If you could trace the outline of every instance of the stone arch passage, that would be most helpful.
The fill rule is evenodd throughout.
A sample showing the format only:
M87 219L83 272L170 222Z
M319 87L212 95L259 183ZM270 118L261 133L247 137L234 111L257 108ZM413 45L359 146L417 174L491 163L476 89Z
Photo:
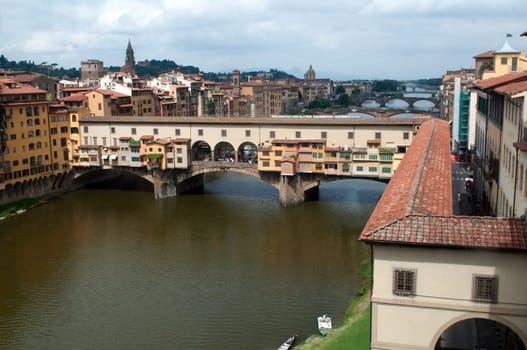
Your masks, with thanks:
M238 160L239 162L248 163L256 163L257 161L257 147L254 143L250 142L244 142L239 146L238 151Z
M230 161L234 162L237 158L234 147L230 143L226 142L219 142L214 148L214 160L217 161Z
M211 148L209 144L207 142L203 141L197 141L193 144L192 149L192 160L195 161L211 160L212 159Z
M446 329L441 335L435 345L435 350L492 350L504 349L513 350L526 350L525 345L519 335L513 330L507 326L497 321L483 318L470 318L455 323Z

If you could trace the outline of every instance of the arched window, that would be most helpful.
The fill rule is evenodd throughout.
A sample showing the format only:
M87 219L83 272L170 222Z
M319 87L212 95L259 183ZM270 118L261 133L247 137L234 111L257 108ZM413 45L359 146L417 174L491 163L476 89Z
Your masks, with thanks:
M29 146L29 150L34 150L35 148L35 144L34 143L30 143Z
M36 145L36 149L41 149L42 145L41 142L37 142Z

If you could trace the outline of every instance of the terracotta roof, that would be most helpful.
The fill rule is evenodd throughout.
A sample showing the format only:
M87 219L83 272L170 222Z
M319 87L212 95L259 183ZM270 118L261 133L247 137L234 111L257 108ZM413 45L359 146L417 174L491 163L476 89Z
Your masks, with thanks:
M191 139L189 138L177 138L173 141L176 143L187 143L191 141Z
M367 144L381 144L381 140L379 139L369 139L371 140L367 140Z
M23 94L25 94L47 93L47 91L45 90L39 89L29 85L19 85L13 88L7 87L4 86L0 87L0 94L8 95Z
M452 203L451 169L449 145L449 127L446 121L434 119L421 125L420 129L381 197L361 234L360 239L368 243L385 243L403 245L438 246L451 247L506 249L527 250L527 224L523 219L507 218L453 216Z
M454 247L461 247L527 250L527 223L521 219L468 216L440 216L408 215L389 224L367 233L363 239L379 243L392 243Z
M152 135L144 135L140 137L140 140L153 140L154 138L154 136Z
M511 96L522 92L527 91L527 78L526 76L526 80L511 83L497 87L494 89L496 92L500 92Z
M77 93L61 98L61 101L82 101L87 97L82 93Z
M484 90L489 89L496 88L502 85L508 84L514 82L520 81L527 80L527 72L519 72L515 73L512 73L496 77L476 81L476 87Z
M481 58L493 58L495 53L494 49L489 51L487 51L474 56L473 57L474 59Z

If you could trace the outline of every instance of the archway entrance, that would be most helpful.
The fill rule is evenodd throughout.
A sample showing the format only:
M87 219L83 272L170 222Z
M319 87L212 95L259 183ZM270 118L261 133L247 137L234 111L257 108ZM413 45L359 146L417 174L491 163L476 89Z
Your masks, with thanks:
M192 147L192 160L194 161L198 161L211 160L211 149L208 143L207 143L203 141L197 141Z
M229 161L234 162L237 158L235 153L234 148L230 143L225 142L221 142L216 145L214 149L214 153L215 161Z
M257 148L255 144L248 142L241 144L238 150L238 161L240 162L249 163L253 163L257 162Z
M473 318L458 322L447 329L440 337L435 346L435 350L500 350L504 349L511 350L526 350L525 345L517 334L513 330L497 321L479 318Z

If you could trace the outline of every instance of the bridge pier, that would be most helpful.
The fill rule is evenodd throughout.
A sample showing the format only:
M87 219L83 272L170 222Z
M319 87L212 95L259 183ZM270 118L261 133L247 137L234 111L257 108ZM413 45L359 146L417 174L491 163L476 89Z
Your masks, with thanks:
M173 197L183 193L203 191L204 183L204 174L199 174L192 177L188 177L188 171L166 170L162 170L154 169L152 172L152 178L154 186L154 195L156 199L161 199Z
M285 207L293 206L301 204L307 200L318 199L319 189L318 183L307 183L308 187L303 179L301 174L296 174L292 176L280 176L279 191L279 199L281 204Z

